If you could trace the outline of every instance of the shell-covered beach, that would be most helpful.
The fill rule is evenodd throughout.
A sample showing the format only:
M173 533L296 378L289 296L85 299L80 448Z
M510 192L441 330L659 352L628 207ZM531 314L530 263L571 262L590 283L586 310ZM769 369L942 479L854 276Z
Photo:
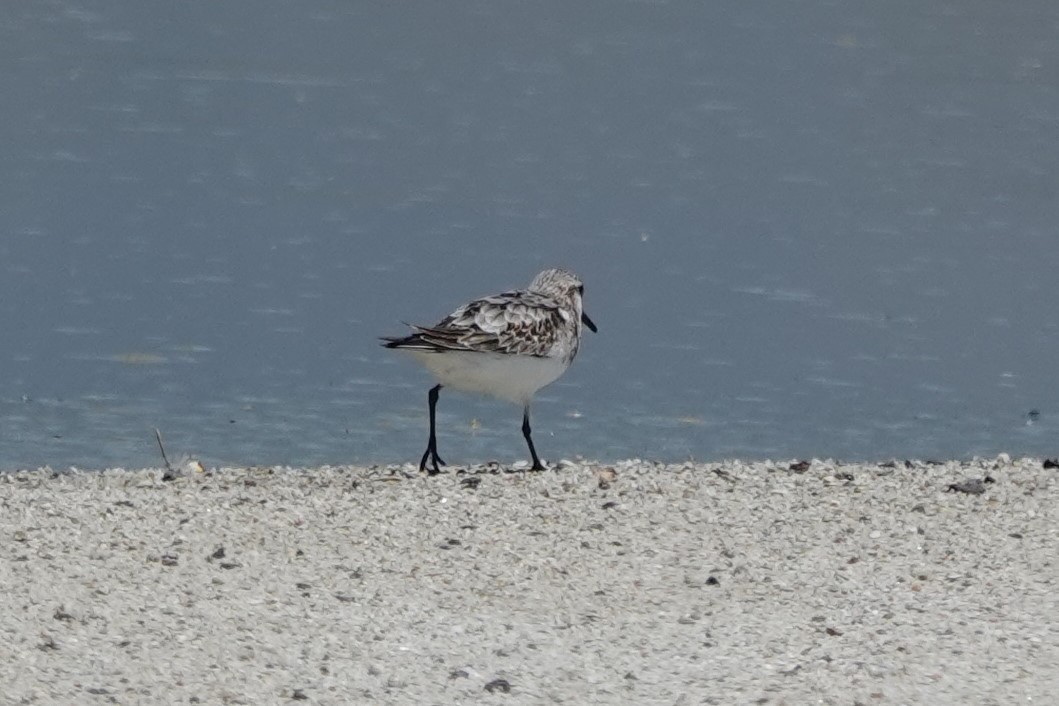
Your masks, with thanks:
M15 704L115 703L524 704L1001 704L1050 703L1059 686L1059 471L1050 461L1001 457L970 462L857 464L735 461L665 465L636 460L613 463L563 462L539 474L482 465L429 478L412 467L226 468L165 474L162 469L55 472L47 469L0 474L0 702Z

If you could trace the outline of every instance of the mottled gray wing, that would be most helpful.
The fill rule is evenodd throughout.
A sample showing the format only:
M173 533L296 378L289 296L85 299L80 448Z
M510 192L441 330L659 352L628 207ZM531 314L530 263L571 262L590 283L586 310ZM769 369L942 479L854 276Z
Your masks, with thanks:
M480 299L466 304L432 327L414 326L419 339L435 347L454 350L467 350L538 356L547 356L557 342L559 333L564 327L564 315L558 303L547 297L528 291L514 291Z

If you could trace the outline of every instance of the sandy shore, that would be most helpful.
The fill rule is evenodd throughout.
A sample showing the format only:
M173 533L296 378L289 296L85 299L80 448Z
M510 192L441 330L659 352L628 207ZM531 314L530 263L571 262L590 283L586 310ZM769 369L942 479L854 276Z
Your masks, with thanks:
M664 466L646 462L570 463L537 475L484 468L430 478L395 468L220 469L163 480L161 470L53 473L48 470L0 474L0 702L7 704L245 704L300 703L337 704L1053 704L1059 691L1059 471L1033 459L971 463L859 465L724 462Z

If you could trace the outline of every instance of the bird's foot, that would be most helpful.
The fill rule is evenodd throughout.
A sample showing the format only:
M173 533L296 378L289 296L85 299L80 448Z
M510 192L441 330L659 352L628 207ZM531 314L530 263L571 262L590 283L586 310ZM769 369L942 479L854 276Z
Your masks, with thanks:
M447 465L440 457L434 449L428 447L421 460L420 467L420 471L426 471L430 477L444 472L438 467ZM429 459L433 467L427 469L427 462Z

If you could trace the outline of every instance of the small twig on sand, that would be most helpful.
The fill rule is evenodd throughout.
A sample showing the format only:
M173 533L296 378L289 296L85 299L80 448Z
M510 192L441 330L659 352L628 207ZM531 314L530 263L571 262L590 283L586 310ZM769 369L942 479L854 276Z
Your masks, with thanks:
M724 480L730 483L735 483L735 481L730 474L726 471L720 468L713 468L712 472Z
M167 457L164 447L161 434L159 428L154 428L156 438L165 466L168 471L172 471L173 469L171 464Z

